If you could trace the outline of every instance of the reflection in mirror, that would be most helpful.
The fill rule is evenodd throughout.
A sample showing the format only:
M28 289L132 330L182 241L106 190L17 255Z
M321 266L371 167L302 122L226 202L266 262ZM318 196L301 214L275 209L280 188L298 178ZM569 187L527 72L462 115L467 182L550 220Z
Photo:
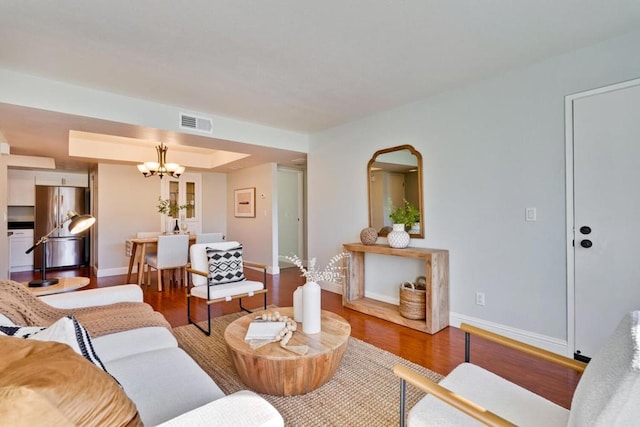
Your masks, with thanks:
M386 236L392 226L389 215L395 208L403 206L405 200L417 208L420 212L420 221L414 225L409 231L411 237L424 237L424 223L422 199L422 156L410 144L377 151L370 160L368 166L369 208L369 225L377 230L381 236Z

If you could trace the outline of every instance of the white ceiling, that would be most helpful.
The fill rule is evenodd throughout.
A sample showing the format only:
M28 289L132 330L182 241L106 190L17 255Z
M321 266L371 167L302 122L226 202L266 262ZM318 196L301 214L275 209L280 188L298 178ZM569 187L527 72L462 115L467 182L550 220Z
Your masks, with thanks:
M186 108L191 111L219 115L305 133L320 131L370 114L423 98L640 28L640 0L269 0L135 0L67 0L45 1L3 0L0 4L0 68Z

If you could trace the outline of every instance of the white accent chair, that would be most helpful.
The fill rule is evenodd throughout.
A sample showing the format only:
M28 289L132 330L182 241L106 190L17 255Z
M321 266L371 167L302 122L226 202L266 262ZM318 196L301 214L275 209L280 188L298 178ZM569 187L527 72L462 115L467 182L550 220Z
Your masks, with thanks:
M215 243L224 241L225 237L223 233L200 233L196 234L196 244L203 243Z
M188 321L193 324L207 335L211 335L211 305L217 303L239 299L240 310L251 312L242 305L242 298L249 297L259 294L263 294L263 307L267 307L266 265L259 264L242 260L242 267L250 267L263 270L263 278L262 282L249 280L245 280L229 283L213 285L209 285L209 278L211 274L215 275L216 271L210 271L207 247L219 251L228 251L239 246L240 242L232 241L224 241L226 242L193 244L190 248L190 266L186 270L188 276L187 307ZM207 313L208 329L201 328L191 316L191 297L205 300L207 305Z
M420 400L409 412L407 422L409 426L466 426L482 424L492 426L569 426L573 427L592 426L605 427L638 425L640 418L640 311L633 311L625 316L611 337L588 364L562 356L465 324L460 326L465 332L465 363L458 366L444 379L437 384L398 364L393 372L401 379L400 425L404 427L405 389L407 382L430 394ZM583 373L575 391L570 410L561 407L480 367L469 363L470 333L486 339Z
M182 269L186 267L188 262L189 246L189 235L184 234L182 235L162 235L158 236L157 253L145 255L145 262L149 267L147 274L147 282L151 283L150 278L151 268L157 270L158 291L162 291L163 287L163 271L170 269ZM179 273L178 277L184 276Z

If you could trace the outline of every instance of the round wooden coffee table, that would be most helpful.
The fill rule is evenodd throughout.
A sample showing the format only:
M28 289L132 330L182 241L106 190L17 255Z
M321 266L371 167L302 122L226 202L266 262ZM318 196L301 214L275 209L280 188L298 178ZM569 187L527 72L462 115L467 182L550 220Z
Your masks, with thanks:
M89 277L58 277L59 282L53 285L42 287L29 287L27 282L22 283L35 295L40 296L73 291L89 285L90 281Z
M293 346L306 345L310 348L306 355L299 355L281 347L279 343L273 343L254 349L244 339L250 322L265 311L249 314L234 321L226 328L224 336L232 362L243 383L253 391L273 395L289 396L307 393L323 385L334 375L341 361L347 346L351 328L348 322L336 314L323 310L321 320L321 333L306 336L302 331L302 324L298 323L298 328L287 345ZM265 310L271 312L279 311L283 315L293 318L293 311L291 307Z

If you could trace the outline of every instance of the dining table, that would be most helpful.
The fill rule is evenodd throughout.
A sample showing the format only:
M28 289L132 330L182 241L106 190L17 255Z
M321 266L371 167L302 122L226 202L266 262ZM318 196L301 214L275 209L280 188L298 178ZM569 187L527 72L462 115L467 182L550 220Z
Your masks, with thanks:
M157 245L158 240L158 236L154 237L132 238L126 240L126 254L130 256L129 264L126 283L131 283L131 278L134 262L138 259L139 260L137 270L137 284L141 286L144 271L142 271L147 248L151 246ZM193 244L196 240L196 234L189 234L189 245ZM139 250L140 255L139 258L136 256Z

